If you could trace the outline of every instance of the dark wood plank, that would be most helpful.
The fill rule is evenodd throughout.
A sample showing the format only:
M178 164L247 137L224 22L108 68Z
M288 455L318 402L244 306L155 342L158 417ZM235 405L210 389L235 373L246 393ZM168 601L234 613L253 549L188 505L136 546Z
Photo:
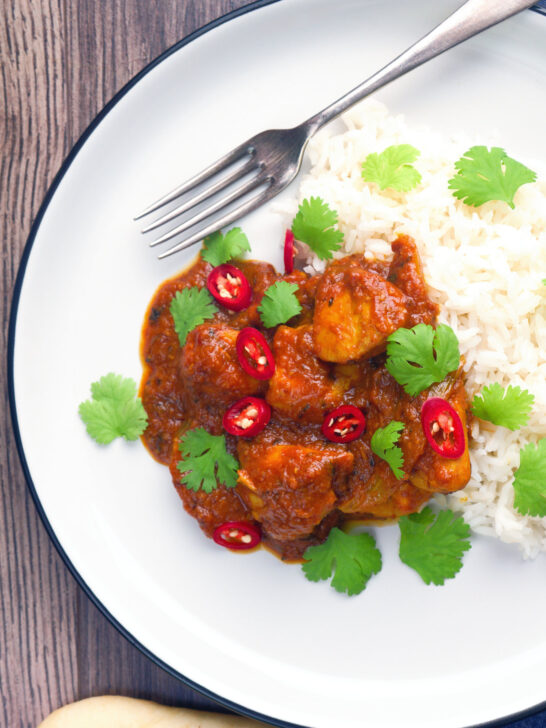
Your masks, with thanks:
M104 618L85 595L81 592L78 607L79 626L78 631L78 697L82 698L101 694L121 694L127 696L153 700L164 704L189 707L197 709L223 711L223 708L167 673L155 664L132 645Z
M0 643L0 724L7 726L35 726L38 718L49 711L52 704L72 700L77 691L76 650L76 586L51 544L38 518L20 469L10 425L5 386L3 386L0 422L0 440L5 443L0 452L0 571L1 579L0 600L1 620ZM64 54L61 38L64 23L62 3L54 0L40 4L22 0L16 4L3 3L0 8L0 61L2 92L0 96L1 124L0 183L2 251L2 343L5 351L10 294L24 242L44 194L67 151L65 130L67 119L63 78Z

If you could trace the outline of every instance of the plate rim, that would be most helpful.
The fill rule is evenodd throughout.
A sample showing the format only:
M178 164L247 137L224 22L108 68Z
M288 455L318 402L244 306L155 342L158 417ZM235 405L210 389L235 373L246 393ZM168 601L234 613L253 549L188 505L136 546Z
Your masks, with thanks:
M42 220L59 186L73 162L91 135L109 113L127 94L131 89L167 58L201 36L234 19L258 9L281 2L278 0L254 0L248 4L223 14L171 45L148 63L121 87L93 118L74 144L63 161L45 193L24 245L12 291L8 325L7 360L7 370L8 400L13 434L19 459L27 487L46 532L61 559L81 589L99 611L128 642L169 675L223 707L243 716L282 728L307 728L301 725L269 716L241 705L212 691L187 677L163 661L134 637L132 633L115 618L93 592L74 565L58 539L42 505L27 462L18 421L15 393L14 361L15 339L20 299L27 266ZM546 700L521 711L493 720L465 726L460 728L500 728L513 722L533 716L546 709ZM541 0L529 10L546 16L546 0Z

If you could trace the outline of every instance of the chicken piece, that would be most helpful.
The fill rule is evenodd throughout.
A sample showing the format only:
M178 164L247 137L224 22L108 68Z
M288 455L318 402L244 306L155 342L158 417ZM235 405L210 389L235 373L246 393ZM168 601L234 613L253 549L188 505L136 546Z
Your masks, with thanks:
M465 487L470 479L471 468L468 444L467 421L467 411L468 407L467 396L462 379L462 373L458 372L455 378L453 386L449 394L442 395L452 406L462 420L465 443L465 449L462 455L456 459L451 459L443 457L434 451L431 446L427 443L424 454L418 459L413 470L410 475L410 480L413 485L421 489L434 492L445 493L455 492Z
M315 528L333 509L336 501L335 484L337 480L345 478L352 469L353 455L342 446L319 442L287 442L285 438L276 436L272 439L271 432L264 432L252 440L238 442L238 453L240 466L237 490L243 501L250 510L253 518L261 523L264 534L274 540L285 541L303 538L311 534ZM279 435L283 432L279 428L275 434Z
M284 561L295 562L301 562L306 550L311 546L317 545L322 543L326 540L331 529L337 526L341 526L346 519L340 511L336 510L331 510L325 517L313 530L311 533L303 537L290 540L280 540L274 539L268 534L263 534L264 543L270 548L277 553L280 558Z
M273 341L273 352L275 360L275 373L269 381L269 386L266 396L268 403L278 411L298 421L321 424L326 414L341 404L345 392L349 385L348 379L341 376L334 379L330 365L320 361L313 352L312 326L306 325L295 328L281 326L277 329Z
M229 405L244 396L259 394L264 391L267 384L246 374L241 367L236 352L236 341L239 331L224 324L206 323L198 326L189 333L181 354L179 365L179 380L184 390L188 402L206 406L214 403L216 409Z
M195 518L204 532L211 537L216 527L226 522L233 521L244 521L250 519L249 511L243 503L234 488L228 488L220 483L216 489L209 493L202 490L196 491L190 489L181 483L181 473L177 466L181 458L178 448L178 437L173 445L169 467L176 490L188 514Z
M354 458L353 467L347 480L341 483L337 491L338 495L337 507L345 514L359 514L370 513L374 506L387 500L397 488L398 483L387 463L376 457L372 452L368 444L361 438L347 445Z
M358 258L353 256L331 264L323 275L318 286L313 322L314 350L318 357L326 361L342 363L379 353L384 346L386 338L397 329L405 325L408 315L404 293L380 276L359 264Z
M423 276L421 263L416 244L412 238L406 235L400 235L392 244L393 256L388 275L388 280L403 292L407 298L406 304L409 315L407 323L408 328L423 323L431 325L435 323L438 312L438 306L429 299L427 285Z
M418 512L423 505L430 499L431 493L420 489L414 486L410 482L402 481L397 487L391 496L385 501L370 506L368 511L360 515L360 520L365 518L380 519L394 519L406 515Z

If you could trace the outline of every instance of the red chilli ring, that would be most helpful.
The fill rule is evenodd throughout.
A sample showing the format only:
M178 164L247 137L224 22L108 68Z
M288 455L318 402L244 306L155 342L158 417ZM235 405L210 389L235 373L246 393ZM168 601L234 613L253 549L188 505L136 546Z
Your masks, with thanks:
M214 268L208 275L206 284L208 289L211 294L221 305L230 310L237 311L247 308L251 302L252 296L252 290L248 281L244 274L237 268L230 264L223 264Z
M264 380L271 378L275 370L275 363L273 354L265 338L261 332L252 327L246 327L239 332L236 342L236 350L239 362L245 373L257 379Z
M265 428L269 421L271 416L271 409L269 404L263 399L251 396L247 396L237 401L225 412L222 422L224 429L230 434L235 436L252 437L258 434Z
M360 409L353 405L342 405L326 415L322 424L322 432L327 439L333 442L344 443L352 441L358 438L364 432L366 425L366 418Z
M465 452L465 442L464 429L461 419L455 409L447 400L438 397L426 399L421 410L421 421L425 437L433 450L443 458L457 459Z
M218 544L231 550L246 550L254 548L261 540L261 534L258 528L253 524L249 522L237 521L239 522L227 522L222 524L215 529L213 533L213 540Z
M284 245L284 259L285 273L288 274L292 273L294 269L294 262L295 248L294 243L295 237L291 229L286 230Z

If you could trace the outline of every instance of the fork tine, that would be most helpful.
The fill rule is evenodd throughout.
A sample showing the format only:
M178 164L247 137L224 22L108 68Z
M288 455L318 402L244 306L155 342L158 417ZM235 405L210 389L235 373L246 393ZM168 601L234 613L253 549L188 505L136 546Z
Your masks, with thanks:
M252 146L249 142L245 142L229 152L191 178L162 197L139 213L133 220L137 220L155 211L164 205L176 199L192 188L202 183L245 155L253 156L254 152Z
M184 203L147 226L143 228L142 233L146 233L157 228L182 214L226 188L249 173L259 169L259 166L250 158L247 163L237 168L230 174L221 178L219 181L209 186L200 193L194 196Z
M270 185L267 188L251 198L236 208L228 212L222 217L218 219L206 227L198 231L189 237L158 256L159 260L164 258L189 247L222 228L228 225L261 205L277 193L274 191L273 180L269 179L265 181Z
M150 247L154 247L173 238L178 234L184 231L202 221L258 187L267 184L267 179L260 178L260 176L256 176L242 185L238 187L229 194L187 220L150 243Z

